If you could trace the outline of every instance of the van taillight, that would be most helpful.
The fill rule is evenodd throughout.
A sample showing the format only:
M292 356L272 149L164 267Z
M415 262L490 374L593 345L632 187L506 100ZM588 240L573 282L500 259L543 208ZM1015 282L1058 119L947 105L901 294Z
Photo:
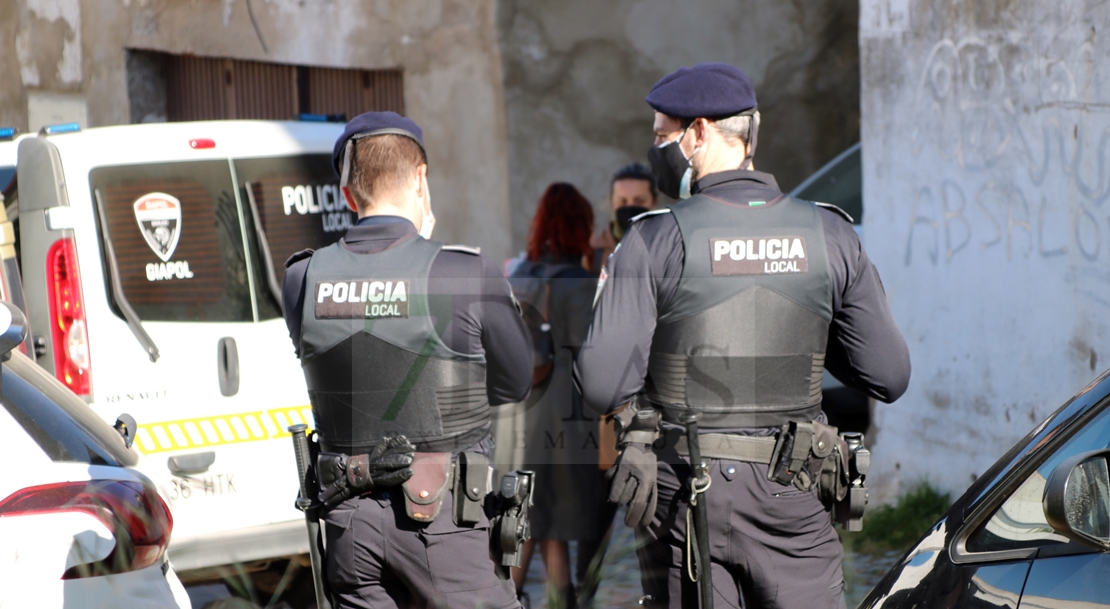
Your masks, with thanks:
M164 555L171 536L173 521L169 509L159 495L151 487L136 481L95 480L49 484L21 489L0 502L0 518L66 512L86 513L96 518L112 532L116 543L111 552L103 559L72 566L63 572L61 579L76 579L138 570L158 563Z
M57 241L50 247L47 257L47 282L52 342L56 377L75 393L81 395L91 394L89 345L77 257L73 239L65 238Z

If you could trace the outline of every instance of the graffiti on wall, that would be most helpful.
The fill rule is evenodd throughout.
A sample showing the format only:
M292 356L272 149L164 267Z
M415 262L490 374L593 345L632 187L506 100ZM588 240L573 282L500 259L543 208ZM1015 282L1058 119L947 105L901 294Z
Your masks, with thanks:
M1092 38L1060 55L1020 42L988 43L977 37L936 42L927 56L916 90L909 146L913 157L936 159L961 174L959 182L941 178L914 187L904 262L908 266L922 259L934 265L998 247L1008 260L1063 257L1091 262L1110 259L1110 248L1103 243L1110 231L1110 211L1105 204L1110 195L1110 108L1096 69L1097 50Z

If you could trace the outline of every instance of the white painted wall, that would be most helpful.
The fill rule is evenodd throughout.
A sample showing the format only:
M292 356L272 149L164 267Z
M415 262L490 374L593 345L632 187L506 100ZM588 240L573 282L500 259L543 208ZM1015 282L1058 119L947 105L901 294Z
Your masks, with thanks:
M894 313L909 342L914 370L910 389L897 404L876 406L874 497L888 502L902 485L924 477L957 494L1041 420L1110 364L1110 99L1110 4L1068 0L1015 0L1011 2L896 0L862 0L860 25L862 132L866 246L882 275Z

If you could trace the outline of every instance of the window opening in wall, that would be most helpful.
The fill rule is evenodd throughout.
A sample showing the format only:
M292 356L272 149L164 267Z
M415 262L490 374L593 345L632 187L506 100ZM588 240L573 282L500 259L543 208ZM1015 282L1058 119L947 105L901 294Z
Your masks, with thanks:
M343 115L349 118L366 111L393 111L404 114L402 70L371 70L315 67L174 54L128 49L127 78L132 123L146 122L241 119L291 120L300 114Z

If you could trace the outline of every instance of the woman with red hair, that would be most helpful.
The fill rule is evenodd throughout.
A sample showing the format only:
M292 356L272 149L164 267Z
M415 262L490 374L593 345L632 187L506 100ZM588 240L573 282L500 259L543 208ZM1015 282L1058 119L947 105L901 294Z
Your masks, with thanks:
M589 268L593 252L590 243L593 227L593 207L571 183L553 183L542 195L530 228L526 256L511 273L509 280L533 335L534 355L533 390L527 401L506 412L499 424L498 466L502 469L522 468L536 471L533 507L530 511L532 539L524 548L522 567L512 573L519 594L534 549L538 545L547 573L548 597L561 599L557 606L575 607L575 594L571 579L568 542L596 532L597 508L603 498L597 469L597 421L593 416L587 417L570 378L573 360L590 324L596 280Z
M530 227L527 250L527 260L534 263L564 263L588 268L592 254L590 243L594 218L592 207L574 185L559 182L551 184L541 197Z

